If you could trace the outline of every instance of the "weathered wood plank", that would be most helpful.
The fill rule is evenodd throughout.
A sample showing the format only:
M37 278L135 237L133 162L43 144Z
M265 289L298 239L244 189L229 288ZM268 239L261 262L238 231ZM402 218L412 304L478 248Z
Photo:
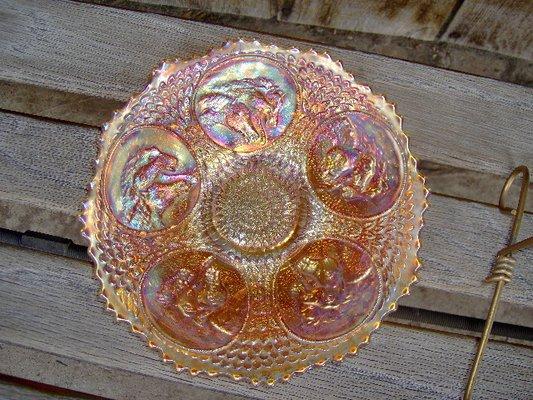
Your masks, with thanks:
M21 380L7 379L0 377L0 398L4 400L106 400L99 396L87 395L66 390L62 390L58 388L50 387L48 385L36 384L32 382L18 382Z
M501 190L505 182L506 178L493 174L479 172L426 161L418 161L418 167L420 172L426 179L426 185L430 188L432 193L439 194L496 206L498 206ZM520 189L519 185L514 185L510 191L510 203L515 205L518 201L518 197ZM525 211L533 214L533 196L529 196L526 201ZM533 191L533 184L530 184L530 190Z
M156 13L191 20L284 37L348 49L367 52L437 67L529 86L533 86L533 63L523 59L494 52L443 41L430 41L399 36L392 36L363 32L290 23L282 20L267 19L194 10L171 6L163 6L143 0L83 0L84 2L139 11ZM290 10L291 0L281 3L280 15L284 9Z
M65 124L56 124L11 114L1 113L0 124L1 128L0 169L0 189L1 197L0 208L2 225L7 228L43 232L42 227L47 227L45 233L73 239L80 243L79 225L75 221L81 207L80 201L85 197L85 190L90 181L97 152L97 129ZM78 165L70 164L74 159L80 160Z
M80 266L80 262L4 245L0 249L0 328L0 372L24 378L36 371L43 382L113 398L123 398L126 393L133 399L150 397L167 398L198 398L208 390L215 390L213 398L221 398L225 395L241 395L265 399L283 398L290 399L359 398L363 399L406 398L429 399L458 398L465 382L469 364L475 349L475 341L461 336L441 334L386 324L373 336L370 344L355 357L339 364L333 363L294 378L290 383L272 387L254 387L224 378L193 377L175 372L159 360L159 355L142 344L142 340L129 332L125 324L113 322L113 317L103 311L102 302L96 300L97 282L91 277L88 269ZM491 342L481 369L476 394L479 399L528 399L533 393L533 349Z
M0 78L7 82L31 84L61 91L124 101L134 92L141 89L149 70L162 59L174 55L186 58L205 53L209 48L220 45L223 40L234 39L247 33L243 31L182 20L158 15L146 14L84 4L46 1L42 3L3 0L4 17L0 22ZM532 162L531 127L533 123L533 90L527 88L361 53L319 46L319 50L328 50L334 58L342 59L347 69L355 73L359 81L371 84L374 90L385 93L398 104L398 112L405 117L405 127L411 138L411 145L415 155L424 160L471 170L496 174L502 176L518 164ZM256 35L261 40L287 46L309 47L300 42L263 35ZM504 131L507 140L500 140Z
M280 9L281 19L289 22L310 25L396 36L403 36L427 40L435 39L445 21L454 8L456 0L435 1L431 0L417 1L418 0L378 2L371 0L342 0L338 1L304 0L295 0L291 6Z
M55 91L43 87L2 82L0 89L5 95L0 99L1 106L12 110L88 124L99 125L109 118L111 111L119 107L120 102L116 100L109 100L92 96ZM446 165L424 160L421 164L422 170L428 178L428 184L435 192L462 198L494 204L497 204L498 195L503 179L491 174L484 174L462 168L450 168ZM483 150L486 154L490 152L494 154L508 154L509 150L505 145L500 149L499 142L493 137L477 136L477 143L472 144L472 148L479 148L479 142L491 144L494 148ZM432 137L419 136L415 135L412 145L416 154L423 153L418 151L417 145L421 141L423 146L427 146ZM533 197L530 197L527 209L533 211ZM447 162L451 162L448 157Z
M444 0L438 1L430 0L418 1L414 0L400 1L378 2L371 0L325 0L270 1L265 0L256 2L248 1L220 0L212 2L204 1L162 0L157 1L151 0L121 2L126 6L130 3L139 3L145 5L168 6L178 8L244 16L264 18L270 18L277 16L278 20L301 24L353 31L367 32L384 35L401 36L426 40L430 40L435 38L454 7L456 0Z
M145 400L145 399L180 400L244 400L252 397L218 392L214 390L196 387L166 379L164 377L144 374L138 366L134 372L127 364L125 369L117 361L112 365L108 362L99 360L93 361L94 356L84 356L76 355L71 348L68 352L72 357L35 347L14 344L0 339L0 356L5 363L0 367L0 371L5 371L14 376L35 378L44 383L63 387L112 399ZM163 370L170 368L161 363L157 366ZM135 362L142 362L142 357L134 356ZM136 345L142 347L144 343L137 341ZM108 324L113 324L113 320L108 320ZM122 334L129 336L127 330ZM20 360L28 360L22 364ZM166 371L168 375L174 371Z
M94 173L93 165L97 149L98 129L37 119L26 116L0 112L0 140L3 145L0 153L0 227L21 231L30 230L71 239L77 243L84 243L79 234L80 225L76 219L86 195L85 190ZM430 207L425 215L426 225L422 231L422 248L420 253L424 266L420 272L421 282L414 290L413 296L402 300L403 304L431 310L479 318L484 318L492 286L482 283L497 250L503 246L511 221L509 216L501 214L497 208L436 195L430 198ZM533 326L533 294L530 289L533 284L533 270L524 266L533 263L533 253L524 251L519 257L519 264L514 281L506 288L498 317L498 321ZM533 235L533 215L529 214L525 218L523 225L523 236Z
M124 102L120 101L53 90L44 87L10 82L0 81L0 109L54 119L99 127L112 118L112 112L124 106Z
M275 17L277 12L277 0L149 0L145 2L162 6L184 8L191 10L195 10L203 12L211 12L241 16L258 17L258 18L269 19ZM129 1L123 1L126 3Z
M444 35L443 40L518 57L532 61L533 57L533 2L529 0L486 0L482 1L472 0L466 0L459 9Z
M37 86L0 82L0 93L5 93L5 96L0 96L0 109L49 118L99 127L112 118L112 112L122 107L123 102L52 90ZM459 168L427 161L419 161L418 167L426 179L426 183L433 193L441 194L487 204L497 205L501 188L506 180L502 176ZM18 215L12 215L11 219L24 219L27 213L32 219L36 219L32 212L26 213L22 210L12 210ZM533 212L533 196L529 196L526 205L526 212ZM516 198L519 189L516 185L512 191L512 199ZM0 199L0 208L7 206ZM57 236L70 237L74 235L70 234Z
M0 381L0 398L8 400L69 400L76 399L76 397L58 395L46 393L41 393L29 388L8 383L4 383ZM81 399L78 396L77 399Z

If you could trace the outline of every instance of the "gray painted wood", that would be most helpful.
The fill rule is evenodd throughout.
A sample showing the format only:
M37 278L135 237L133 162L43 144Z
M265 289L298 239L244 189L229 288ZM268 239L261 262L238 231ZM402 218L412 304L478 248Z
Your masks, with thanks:
M529 0L465 0L450 24L443 38L446 41L501 53L533 61L533 2Z
M245 31L181 20L165 16L134 12L84 4L49 1L40 2L1 0L4 16L0 21L0 79L9 82L31 84L56 90L123 101L137 91L141 90L150 70L165 58L175 56L187 58L204 54L212 47L219 46L226 40L251 35ZM404 117L405 127L411 138L411 147L415 155L421 159L465 169L504 176L516 165L526 163L533 165L531 131L533 120L533 89L357 52L317 46L318 50L328 50L334 59L342 59L347 70L354 73L358 81L369 84L378 93L385 93L389 99L398 104L398 113ZM275 42L283 46L298 46L305 50L309 46L301 42L257 34L257 38L267 43Z
M60 257L47 255L4 245L0 247L0 344L0 373L27 378L33 378L79 391L115 398L141 399L146 398L165 398L196 399L213 389L212 398L222 398L226 395L241 395L264 399L346 399L350 398L371 399L406 398L429 399L457 399L460 395L475 348L474 339L386 324L373 335L370 344L342 363L332 363L297 376L289 383L271 387L256 387L224 378L192 377L184 373L176 373L171 366L162 364L157 353L141 343L142 339L132 334L125 323L116 323L112 315L104 312L102 302L96 299L98 284L83 263ZM490 341L475 393L477 399L529 399L533 394L533 349Z
M98 129L44 120L8 113L0 113L0 140L4 146L0 150L0 227L22 231L30 230L68 238L78 243L84 243L79 234L80 224L76 219L86 195L85 189L93 176L97 147ZM443 196L433 195L429 198L430 206L425 215L425 225L421 235L422 247L420 253L423 264L420 274L421 280L413 291L413 296L403 300L402 304L453 314L484 318L492 287L483 283L497 250L503 247L511 222L511 217L500 213L495 207L459 200ZM529 326L533 326L533 270L526 265L533 263L533 252L523 252L517 256L518 264L514 280L504 291L503 301L498 317L499 321ZM529 214L525 218L523 225L523 236L533 235L533 215Z

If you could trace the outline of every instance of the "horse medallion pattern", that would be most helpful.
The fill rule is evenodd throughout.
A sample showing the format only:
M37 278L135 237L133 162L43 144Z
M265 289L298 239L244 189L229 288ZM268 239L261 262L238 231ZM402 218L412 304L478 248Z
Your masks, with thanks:
M165 61L154 73L151 83L104 126L96 172L83 213L84 231L108 307L121 320L125 320L180 371L226 375L256 384L288 380L293 373L356 353L416 279L418 242L427 193L393 106L361 84L327 55L239 41L191 61Z

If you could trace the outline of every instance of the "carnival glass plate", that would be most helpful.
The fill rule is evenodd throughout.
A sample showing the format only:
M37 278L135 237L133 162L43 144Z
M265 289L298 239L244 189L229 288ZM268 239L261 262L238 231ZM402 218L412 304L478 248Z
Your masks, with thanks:
M270 384L311 367L355 353L385 316L416 279L418 240L427 193L393 106L360 84L327 55L237 41L196 60L165 62L155 71L151 83L104 127L96 173L84 211L85 231L108 308L162 352L164 359L192 373L223 374Z

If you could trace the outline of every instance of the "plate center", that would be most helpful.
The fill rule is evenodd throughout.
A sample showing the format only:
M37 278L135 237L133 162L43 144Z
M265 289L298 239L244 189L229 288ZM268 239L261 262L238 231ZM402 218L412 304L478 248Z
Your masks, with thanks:
M261 166L244 170L224 182L220 190L215 194L213 210L213 224L221 236L239 248L250 251L264 251L275 248L284 244L292 237L298 224L300 198L296 187L269 168Z

